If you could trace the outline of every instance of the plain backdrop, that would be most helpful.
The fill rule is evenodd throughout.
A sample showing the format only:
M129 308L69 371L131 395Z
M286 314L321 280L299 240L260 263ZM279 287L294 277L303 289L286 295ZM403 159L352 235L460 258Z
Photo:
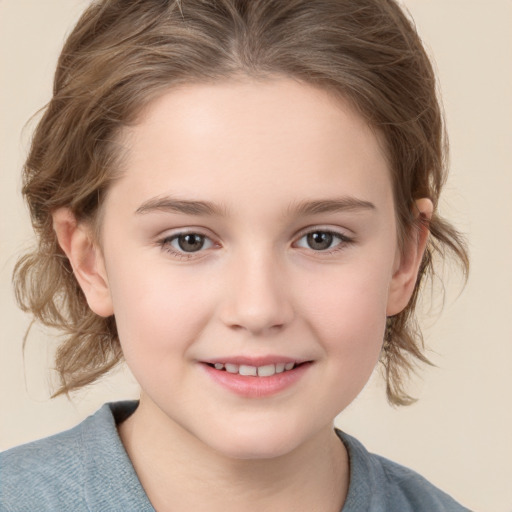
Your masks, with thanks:
M360 397L337 418L337 425L359 438L369 449L413 468L470 508L482 512L512 512L512 160L511 156L512 92L512 2L508 0L409 0L405 1L438 68L451 142L451 174L440 210L468 236L471 253L472 269L468 285L459 297L460 282L449 268L447 272L447 298L443 314L424 318L429 355L438 367L424 370L410 388L420 400L412 407L393 409L386 404L382 380L376 374ZM36 327L32 330L23 359L21 345L30 319L16 308L10 282L15 260L32 241L28 212L20 197L20 170L33 126L25 122L50 99L52 76L60 46L88 0L0 0L0 195L0 308L2 331L0 338L0 450L57 432L74 425L106 401L137 396L137 385L125 368L73 398L49 400L52 354L58 339Z

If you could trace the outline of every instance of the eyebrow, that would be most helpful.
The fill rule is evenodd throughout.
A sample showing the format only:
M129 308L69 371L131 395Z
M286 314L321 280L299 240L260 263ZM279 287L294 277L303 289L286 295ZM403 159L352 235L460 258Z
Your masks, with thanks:
M325 213L334 213L346 211L370 210L376 210L376 207L373 203L353 197L343 197L341 198L336 198L323 200L303 201L290 205L288 209L288 214L294 216L304 216Z
M137 208L135 214L145 214L157 211L176 213L199 216L227 216L227 208L208 201L187 200L167 197L157 197L150 199ZM292 216L302 216L313 215L323 213L333 213L347 211L370 210L376 210L375 205L371 202L352 197L344 197L340 198L296 202L291 204L287 210L287 215Z
M226 208L207 201L182 200L170 197L156 197L145 202L138 208L135 213L140 214L144 214L157 211L161 211L175 213L200 216L226 216Z

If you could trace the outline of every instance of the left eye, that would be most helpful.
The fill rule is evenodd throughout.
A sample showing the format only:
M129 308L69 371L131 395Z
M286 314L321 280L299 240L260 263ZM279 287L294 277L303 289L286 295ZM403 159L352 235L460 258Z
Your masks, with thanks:
M213 246L213 242L206 236L196 233L182 233L168 238L164 241L173 248L175 251L189 253L197 252L204 249L207 249Z
M334 232L328 231L317 230L306 234L299 239L297 243L297 246L319 251L324 251L335 247L347 240L342 235Z

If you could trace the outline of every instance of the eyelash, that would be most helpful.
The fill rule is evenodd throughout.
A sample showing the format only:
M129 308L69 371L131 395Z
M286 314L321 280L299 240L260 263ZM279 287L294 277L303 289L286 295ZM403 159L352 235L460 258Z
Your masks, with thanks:
M205 240L209 240L212 246L216 245L208 236L196 231L183 231L170 236L164 238L158 242L162 249L169 253L173 256L179 259L184 260L188 260L192 258L197 257L200 252L202 252L203 246L200 250L196 251L187 252L174 249L171 244L173 241L177 240L181 237L188 235L197 235L201 237Z
M310 228L306 231L302 232L295 244L297 244L299 241L308 236L317 233L326 234L338 239L339 241L334 247L323 250L316 250L309 248L312 252L322 255L328 256L339 252L347 248L350 244L354 243L354 239L340 232L334 230L328 229L319 228Z
M183 260L187 260L198 257L199 253L203 252L203 246L197 251L193 251L189 252L177 250L172 247L171 243L183 236L190 235L196 235L201 237L205 240L209 240L211 245L209 248L216 245L208 236L196 231L184 231L164 238L158 242L162 249L179 259ZM324 255L331 255L339 252L343 250L349 245L355 242L354 240L346 235L334 230L318 228L311 228L306 231L302 232L295 244L307 236L317 233L326 234L338 239L339 241L334 247L323 250L316 250L309 248L312 252Z

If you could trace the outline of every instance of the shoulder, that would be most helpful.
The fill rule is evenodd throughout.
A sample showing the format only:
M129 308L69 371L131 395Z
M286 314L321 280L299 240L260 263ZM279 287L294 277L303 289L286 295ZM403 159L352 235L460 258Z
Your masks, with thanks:
M385 475L388 486L395 498L405 502L410 506L411 510L420 511L424 511L463 512L468 510L443 491L436 487L423 477L417 473L405 467L380 456L374 455L375 463L381 467Z
M458 503L446 493L436 487L423 477L412 470L378 455L369 453L358 440L337 430L338 435L346 446L349 454L351 475L350 480L349 492L343 512L350 512L357 510L379 511L396 510L403 512L469 512L469 510ZM366 508L361 507L361 503L365 503Z
M91 510L120 510L121 499L112 504L107 502L128 482L133 482L132 490L140 499L144 500L144 495L127 455L117 434L114 415L116 409L129 407L128 403L105 405L97 412L72 429L47 438L29 443L0 453L0 512L28 511ZM126 493L119 492L119 496L126 496Z
M81 500L80 483L83 479L82 472L83 446L81 440L81 427L75 428L48 438L26 444L9 450L0 454L0 510L28 510L33 506L33 510L41 509L46 510L48 506L58 507L61 502L66 503L72 497L74 503Z

